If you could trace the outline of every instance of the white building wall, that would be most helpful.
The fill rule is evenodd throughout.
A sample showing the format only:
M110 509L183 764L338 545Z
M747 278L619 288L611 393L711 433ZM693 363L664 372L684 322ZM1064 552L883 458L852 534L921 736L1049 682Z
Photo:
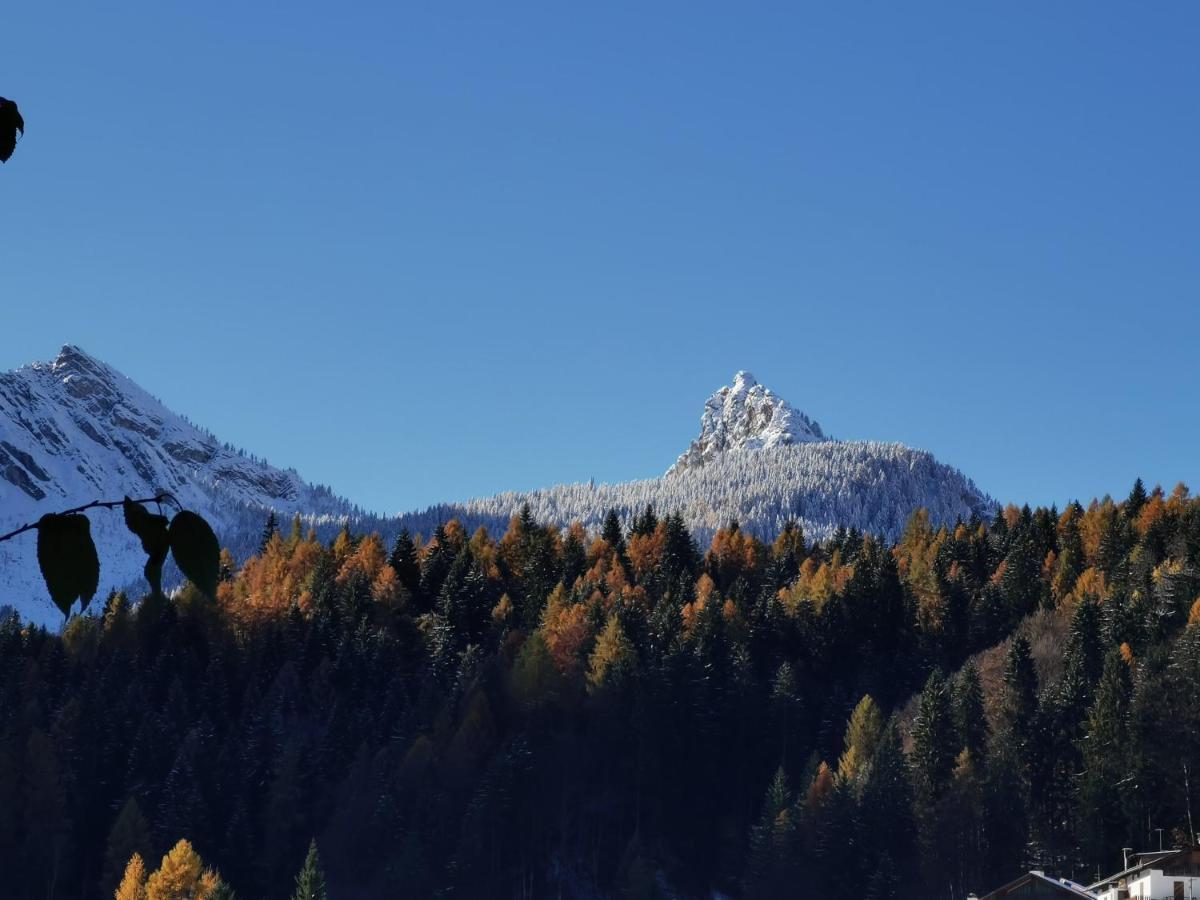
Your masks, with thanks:
M1131 879L1128 886L1130 900L1171 900L1174 896L1174 886L1176 882L1183 882L1185 900L1200 898L1200 876L1178 876L1164 875L1162 870L1150 869L1143 873L1136 879Z

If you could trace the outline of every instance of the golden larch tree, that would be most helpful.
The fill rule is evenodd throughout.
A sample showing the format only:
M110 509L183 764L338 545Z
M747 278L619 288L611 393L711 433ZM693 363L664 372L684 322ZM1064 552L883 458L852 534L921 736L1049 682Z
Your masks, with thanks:
M187 839L181 839L163 858L158 870L151 874L146 882L145 900L209 900L219 885L219 878L210 870L205 869L203 861Z
M127 864L121 881L114 894L115 900L147 900L146 883L147 876L144 862L140 854L135 852L130 858Z

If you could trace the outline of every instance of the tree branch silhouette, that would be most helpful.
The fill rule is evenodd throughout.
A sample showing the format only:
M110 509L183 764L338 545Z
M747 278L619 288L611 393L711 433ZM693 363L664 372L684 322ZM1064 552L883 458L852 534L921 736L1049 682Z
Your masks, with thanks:
M63 511L57 515L69 515L81 513L87 510L97 508L112 509L123 505L124 497L120 500L110 501L97 500L84 505ZM155 503L161 508L162 501L170 501L182 510L181 505L173 495L167 492L162 492L152 497L137 499L132 502L139 503ZM24 525L6 534L0 536L0 542L7 541L23 533L37 529L39 523L33 522Z

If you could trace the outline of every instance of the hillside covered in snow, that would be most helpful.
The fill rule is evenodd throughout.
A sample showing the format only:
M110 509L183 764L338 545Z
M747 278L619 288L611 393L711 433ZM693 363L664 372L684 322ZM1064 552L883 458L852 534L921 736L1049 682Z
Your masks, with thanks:
M94 501L153 496L165 491L209 520L226 546L244 547L245 536L261 529L268 507L286 516L298 511L319 517L352 515L358 511L325 488L310 486L293 471L277 469L224 444L172 411L121 373L70 344L50 363L36 363L0 375L0 534L52 512ZM36 563L36 532L0 544L0 604L11 605L31 621L54 622L62 618L48 598ZM95 510L88 512L101 561L100 593L94 603L102 604L105 591L138 582L145 559L136 538L128 532L119 511Z
M830 441L817 423L742 371L707 400L698 436L664 476L611 484L576 483L439 505L389 518L366 514L328 489L307 484L295 471L276 468L233 448L169 409L118 371L73 346L66 346L52 363L37 363L0 375L0 534L52 512L94 501L168 493L210 520L222 543L240 560L255 551L269 509L283 522L298 512L327 540L346 522L357 532L378 531L388 542L403 528L428 536L450 518L459 518L470 531L482 525L499 534L526 502L539 521L565 526L576 521L595 531L611 508L627 522L649 505L661 513L679 512L697 539L705 543L720 525L736 519L744 529L768 539L793 519L813 538L829 537L840 525L895 538L914 509L925 506L936 523L993 514L995 503L956 469L938 462L930 453L892 443ZM0 605L12 605L27 619L50 624L60 621L38 573L34 532L0 544ZM144 555L117 511L88 512L102 563L98 607L107 591L140 584Z
M895 539L915 508L927 507L933 521L947 523L992 515L997 505L958 470L937 461L931 453L895 443L836 441L828 438L817 423L757 381L749 372L739 371L730 386L720 388L705 402L699 435L664 476L612 484L575 483L526 492L508 492L464 502L441 504L400 517L399 523L410 530L428 535L438 524L457 517L470 529L481 525L501 531L526 502L537 520L562 524L575 521L596 530L610 508L628 522L648 505L660 512L680 512L696 539L707 541L717 528L735 519L743 529L765 538L773 537L789 520L796 520L814 538L830 537L840 525Z

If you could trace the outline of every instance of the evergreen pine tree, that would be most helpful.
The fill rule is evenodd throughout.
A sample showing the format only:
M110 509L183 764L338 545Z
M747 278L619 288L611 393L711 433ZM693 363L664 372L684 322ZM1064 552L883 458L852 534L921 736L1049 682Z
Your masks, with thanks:
M797 680L793 666L785 660L779 666L774 677L769 702L769 713L771 730L778 738L780 760L788 761L789 752L796 749L803 706L799 696Z
M632 535L647 536L653 534L659 523L652 504L647 504L642 514L635 518L631 531Z
M890 864L899 872L905 862L913 859L914 837L913 801L908 763L903 750L898 719L893 715L884 729L871 762L859 805L861 843L865 860L877 859L876 868L885 870Z
M575 529L571 528L563 540L561 582L569 587L574 585L577 578L585 572L587 567L586 550Z
M746 897L779 897L791 880L791 866L794 862L795 824L791 793L784 768L779 766L767 788L759 818L751 832Z
M271 509L261 534L258 550L260 557L265 551L272 538L278 533L278 523L275 511Z
M407 528L401 530L395 541L388 560L391 567L395 571L401 585L411 593L415 593L419 589L421 574L415 545Z
M601 531L601 536L616 553L619 558L624 559L626 552L626 545L620 519L615 509L610 509L605 517Z
M979 760L983 757L987 735L987 723L984 706L982 687L978 668L973 661L969 661L963 668L956 679L953 690L953 715L959 746L968 750L974 759Z
M1004 671L1004 698L1002 710L1005 725L1013 730L1014 734L1023 742L1027 739L1031 722L1037 707L1037 676L1030 646L1024 635L1019 634L1011 640Z
M122 807L108 835L101 889L104 896L111 894L120 880L132 857L137 856L141 863L151 852L149 828L135 797L130 796Z
M1040 575L1044 554L1040 554L1035 544L1031 525L1022 520L1011 534L1008 553L1005 558L1001 587L1009 614L1014 622L1035 609L1041 597L1041 586Z
M912 729L912 750L910 762L919 800L927 804L936 800L946 787L952 770L956 753L950 696L946 681L940 670L935 670L929 677L919 698L917 714Z
M1124 510L1126 518L1132 520L1136 520L1148 499L1148 496L1142 479L1138 477L1135 482L1129 496L1126 501Z
M1092 859L1101 859L1107 848L1128 840L1129 833L1123 807L1130 743L1128 726L1129 708L1132 689L1128 665L1115 649L1105 657L1103 671L1087 716L1083 757L1084 771L1078 783L1077 806L1080 813L1080 839L1085 853Z
M326 888L324 875L321 867L316 843L314 838L311 842L302 868L296 879L296 887L291 900L327 900Z

